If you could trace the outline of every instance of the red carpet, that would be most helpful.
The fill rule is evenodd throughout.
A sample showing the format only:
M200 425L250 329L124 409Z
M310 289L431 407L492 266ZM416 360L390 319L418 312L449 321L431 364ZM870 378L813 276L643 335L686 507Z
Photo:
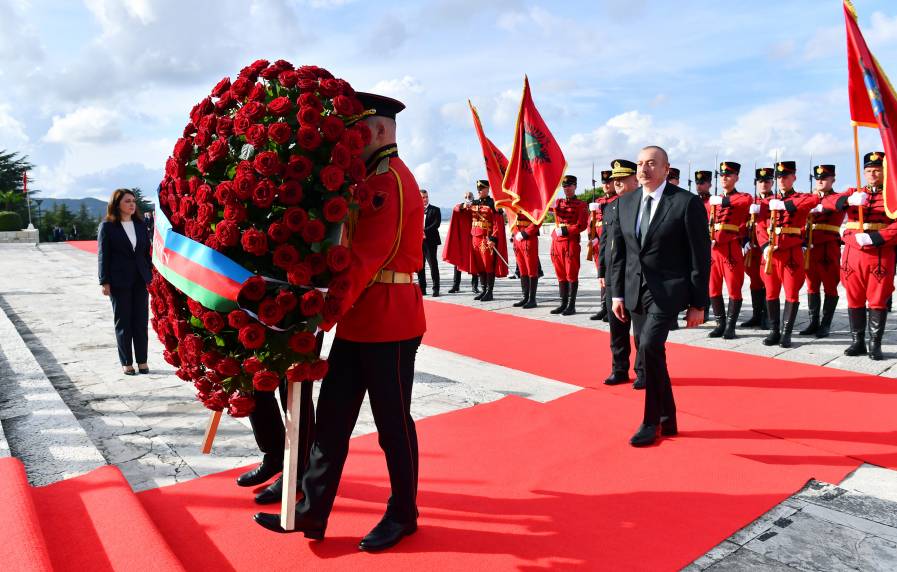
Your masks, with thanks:
M84 251L95 254L97 253L97 240L89 240L87 241L67 241L67 244Z
M893 423L897 405L897 380L723 350L710 350L671 343L667 345L669 366L679 410L734 426L806 444L816 448L889 468L897 468L897 429ZM446 303L426 301L428 330L424 340L427 345L550 378L643 402L643 395L627 386L604 387L600 382L611 372L607 333L592 329L535 320ZM473 331L495 332L500 343L484 344L481 337L456 335ZM627 427L634 430L640 416L632 416Z

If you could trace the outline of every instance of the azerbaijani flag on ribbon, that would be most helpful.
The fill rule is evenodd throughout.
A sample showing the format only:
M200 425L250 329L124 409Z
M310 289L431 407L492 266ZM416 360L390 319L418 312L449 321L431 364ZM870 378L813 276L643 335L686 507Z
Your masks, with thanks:
M502 186L503 190L514 198L512 206L536 224L541 224L549 210L549 206L558 189L567 164L559 145L551 133L535 106L530 91L528 80L525 76L524 90L516 126L513 148Z
M888 169L888 158L897 157L897 135L889 123L893 120L897 120L897 95L880 65L869 50L858 24L856 12L850 0L844 0L844 8L847 36L848 82L851 120L856 125L879 128L886 157L884 163L884 184L883 188L885 211L890 218L897 218L897 173Z
M221 312L228 312L238 307L237 300L242 284L254 274L223 254L203 244L174 231L169 221L158 205L155 211L155 230L153 240L153 264L161 275L190 298L210 309Z

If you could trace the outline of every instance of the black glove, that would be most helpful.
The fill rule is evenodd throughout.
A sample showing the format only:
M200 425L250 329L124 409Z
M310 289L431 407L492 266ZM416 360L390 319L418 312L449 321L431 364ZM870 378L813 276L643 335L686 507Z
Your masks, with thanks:
M489 236L489 240L495 244L499 243L498 242L498 238L494 236Z
M562 227L561 226L560 231L561 236L565 237L568 235L568 231L566 227Z
M524 231L519 231L522 236L525 241L527 239L529 235Z

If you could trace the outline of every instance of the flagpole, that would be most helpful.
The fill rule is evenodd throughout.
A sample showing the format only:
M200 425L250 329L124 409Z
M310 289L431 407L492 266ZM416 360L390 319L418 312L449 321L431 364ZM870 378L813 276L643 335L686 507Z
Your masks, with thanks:
M861 184L860 169L860 154L858 142L858 126L854 122L853 127L855 158L856 182L856 188L858 192L862 188ZM862 206L858 206L858 221L862 231L863 219L863 210Z

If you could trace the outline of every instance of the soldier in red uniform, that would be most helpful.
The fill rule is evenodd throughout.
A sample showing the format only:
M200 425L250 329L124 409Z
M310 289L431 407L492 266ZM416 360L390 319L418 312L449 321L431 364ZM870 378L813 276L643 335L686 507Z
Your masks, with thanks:
M576 313L575 304L577 295L581 248L580 243L580 234L588 228L588 208L585 202L575 197L577 182L576 176L565 175L561 182L565 197L558 200L554 208L556 227L552 234L551 258L559 284L561 301L559 306L551 311L552 314L572 315Z
M766 229L768 225L768 219L757 218L760 208L759 203L771 197L774 177L774 171L772 167L762 167L755 170L755 195L750 210L750 217L745 226L746 242L744 249L745 253L745 272L749 279L749 286L751 294L752 314L749 319L741 323L739 327L765 329L769 328L766 305L766 295L765 284L761 276L762 268L761 262L762 256L762 250L759 246L767 239L759 240L759 233L768 236Z
M587 260L594 260L596 271L600 281L602 274L602 262L599 252L600 238L603 231L603 222L605 207L618 198L616 192L611 170L603 170L600 175L604 194L589 204L590 215L588 237L589 243L587 249ZM606 301L606 289L599 284L600 298L600 305L598 311L589 320L599 320L608 321L608 311Z
M810 323L799 335L814 335L818 338L827 337L839 298L838 289L840 270L840 228L844 218L843 211L824 207L825 198L833 193L832 187L835 179L835 165L816 165L812 171L816 183L814 192L819 195L821 202L810 212L806 233L805 265L808 306ZM824 287L825 297L823 304L820 293L820 286Z
M694 174L697 194L702 200L708 215L708 222L711 209L709 203L709 199L711 195L710 189L711 189L713 173L710 171L696 171Z
M350 286L340 305L341 315L329 357L329 370L321 385L318 401L314 443L302 481L303 499L296 507L295 531L315 540L323 538L339 483L351 437L364 396L368 394L390 478L391 493L383 520L358 544L361 550L375 551L388 548L417 529L418 454L415 427L410 411L415 356L426 328L421 291L412 278L422 263L423 204L413 175L397 154L395 116L405 106L396 100L370 94L357 93L363 104L376 114L363 119L373 136L362 152L368 168L366 184L374 196L369 206L362 206L352 235L347 237L352 260L348 272ZM280 515L259 513L254 518L263 527L280 532ZM324 324L321 328L328 329L334 324Z
M794 161L781 161L776 166L776 177L782 190L780 198L768 198L760 202L759 216L770 220L763 241L763 269L762 276L766 284L767 307L770 324L769 335L762 341L766 345L779 345L784 348L791 348L791 336L799 305L799 294L804 282L803 233L810 210L819 204L819 197L814 193L797 193L793 188L796 177L796 165ZM780 320L780 292L784 287L785 301Z
M852 343L845 351L845 355L854 356L868 353L871 360L882 360L881 343L887 316L887 302L894 289L895 250L892 246L897 225L887 216L884 206L883 185L884 152L871 152L864 156L864 174L867 185L862 189L851 188L843 193L827 195L823 203L824 207L846 212L848 223L843 235L844 247L841 260L841 279L846 291ZM867 347L865 341L867 317L870 333Z
M493 292L496 263L494 249L499 240L499 232L503 227L503 220L495 208L494 199L489 196L489 181L480 179L477 183L478 198L469 205L464 204L460 207L471 211L472 221L471 229L474 269L479 276L483 291L473 298L484 302L493 300Z
M711 262L709 291L711 305L717 326L708 334L713 338L722 336L726 339L734 339L736 325L742 305L742 287L744 279L744 268L743 251L740 238L743 226L749 217L749 209L752 202L751 195L736 190L741 166L734 162L722 162L719 166L719 174L723 189L723 194L709 197L708 202L711 209L709 221L711 241ZM729 297L728 310L726 311L723 298L723 285L724 281L727 287Z
M680 186L679 185L681 174L680 169L670 167L668 173L667 178L667 182L672 184L676 186Z
M513 306L528 309L537 307L536 297L539 274L538 240L540 225L534 223L522 215L518 213L515 223L511 226L511 230L516 261L520 276L521 287L523 295L521 300L513 304Z

